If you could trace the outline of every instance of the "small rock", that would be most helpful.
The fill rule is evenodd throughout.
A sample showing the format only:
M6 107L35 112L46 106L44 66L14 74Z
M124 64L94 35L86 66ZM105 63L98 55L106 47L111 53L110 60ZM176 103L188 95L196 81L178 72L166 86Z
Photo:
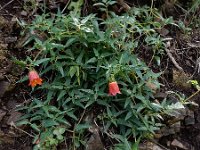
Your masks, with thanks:
M153 96L157 99L162 100L167 97L168 94L163 92L158 92Z
M99 129L96 127L94 126L89 129L89 130L92 134L88 141L87 140L86 146L86 150L104 150L104 147L99 134Z
M21 10L21 15L23 16L27 16L27 12L23 10L22 12Z
M164 135L161 133L155 133L154 136L155 139L159 139Z
M170 124L174 124L173 123L181 120L185 120L184 119L187 114L187 109L185 108L179 108L181 109L177 109L171 112L170 111L170 115L174 117L173 119L166 121Z
M139 148L137 149L142 150L152 150L153 144L152 142L146 141L148 142L141 143L139 144Z
M195 123L195 121L194 112L190 110L187 111L187 116L186 116L184 121L185 123L185 125L194 125Z
M0 81L4 79L3 73L0 73Z
M0 48L3 49L7 49L8 48L8 44L2 43L0 43Z
M4 110L0 109L0 122L6 114L6 112Z
M0 16L0 30L6 27L7 27L8 22L7 21L3 16Z
M173 71L173 82L176 86L184 89L187 90L191 89L191 84L187 82L190 80L190 75L186 73L180 72L182 71L174 70Z
M13 111L10 112L10 115L7 121L7 125L12 125L12 123L17 123L15 122L19 120L18 119L22 116L22 113L18 112L13 110Z
M200 123L200 111L196 111L197 116L196 117L198 123Z
M180 132L181 124L181 122L179 121L175 123L170 126L170 128L173 128L176 133L179 132Z
M17 37L7 37L3 40L5 40L5 43L9 44L10 43L16 42L17 41Z
M160 136L166 136L170 135L175 134L178 132L180 132L181 124L181 122L179 121L177 122L176 122L172 124L169 126L162 127L160 131L160 133L161 131Z
M14 144L15 140L15 138L13 138L13 136L9 134L7 134L0 130L0 137L1 141L0 139L2 145L3 144Z
M188 116L184 118L186 119L184 121L186 126L189 125L194 125L195 123L195 119L192 117Z
M11 20L11 22L15 22L13 23L17 22L18 18L17 20L17 17L13 16Z
M181 122L179 121L177 122L176 122L173 124L172 124L169 126L162 127L161 130L160 130L164 137L165 136L166 136L174 134L178 132L180 132L181 124Z
M181 142L176 139L174 139L171 144L171 146L185 150L189 150L187 146L186 146Z
M194 119L194 111L192 111L188 109L187 112L187 116L193 117Z
M10 83L6 81L0 81L0 98L4 96L5 92L9 89Z
M140 143L139 146L139 148L137 149L142 150L165 150L158 145L152 142L148 141L144 143Z
M91 135L91 136L86 145L86 150L104 150L104 148L100 138L99 134L95 134Z
M164 137L165 136L171 135L176 133L174 129L172 128L167 127L163 127L162 129L161 127L161 131Z
M17 103L17 101L13 99L10 99L7 103L7 105L6 105L9 110L15 109L20 103Z
M155 144L154 144L152 148L152 150L163 150L161 147Z
M162 36L167 36L165 35L169 34L169 30L165 28L162 28L159 32Z

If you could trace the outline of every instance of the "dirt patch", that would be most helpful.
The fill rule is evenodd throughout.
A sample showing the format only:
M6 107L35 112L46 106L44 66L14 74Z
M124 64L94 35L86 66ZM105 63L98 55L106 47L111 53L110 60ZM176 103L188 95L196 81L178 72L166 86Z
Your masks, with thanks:
M16 107L21 104L25 101L24 96L24 92L22 85L16 84L23 72L24 72L22 68L14 63L14 58L18 58L18 56L23 57L23 53L14 48L19 36L19 26L17 26L16 17L19 12L21 8L21 4L17 1L12 1L2 0L0 3L0 123L1 121L0 128L0 149L15 150L20 150L18 149L26 150L31 149L31 143L32 139L23 132L24 128L20 127L20 128L14 126L17 120L22 114L16 111Z

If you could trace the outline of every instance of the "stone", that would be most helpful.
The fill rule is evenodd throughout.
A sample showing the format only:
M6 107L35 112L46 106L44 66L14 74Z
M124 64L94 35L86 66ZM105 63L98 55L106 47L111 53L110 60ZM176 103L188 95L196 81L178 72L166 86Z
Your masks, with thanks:
M12 43L17 41L17 37L7 37L4 39L6 44Z
M180 132L181 124L181 122L179 121L175 123L170 126L170 128L173 128L175 132L176 133Z
M23 16L27 16L28 13L27 12L23 10L22 12L21 10L21 15Z
M183 144L183 143L176 139L175 139L171 142L171 146L174 147L179 148L183 150L189 150L191 149L187 149L189 148Z
M9 113L10 115L7 121L7 125L12 125L14 123L15 124L22 115L23 114L14 110Z
M7 27L8 21L2 16L0 16L0 30L1 30L6 27Z
M99 134L99 130L98 127L94 126L92 126L89 130L92 134L86 144L86 150L104 150L104 147Z
M15 140L15 138L13 138L13 136L9 134L7 134L0 130L0 140L1 144L14 144Z
M0 98L4 96L5 92L9 89L10 83L6 81L0 81Z
M194 112L190 110L188 110L187 113L187 115L184 120L185 125L194 125L195 123L195 121Z
M139 150L164 150L164 149L155 143L150 141L146 141L148 142L140 143L138 149Z
M86 150L104 150L104 148L100 138L100 135L98 134L92 134L88 141L86 145Z
M0 110L0 122L6 114L6 111L5 111L1 109Z
M191 88L191 83L187 82L190 80L190 75L181 71L175 70L173 70L173 82L175 85L176 86L184 89L185 90L190 90Z
M11 110L16 108L16 107L20 105L20 103L17 103L17 101L13 99L11 99L7 101L7 106L6 104L7 109Z
M184 122L186 126L189 125L194 125L195 123L195 119L189 116L185 117L185 118Z
M171 135L176 133L174 129L172 128L167 127L167 129L166 127L163 131L162 129L163 136L166 136Z
M178 133L179 132L180 132L181 125L181 121L178 121L174 123L169 126L162 127L160 131L161 133L155 136L163 137L161 136L166 136Z
M161 100L165 99L166 98L168 94L163 92L157 92L154 96L156 99Z
M143 143L140 143L138 149L141 150L152 150L153 144L152 142L148 141L147 141Z
M152 150L163 150L161 147L155 144L154 144L152 148Z

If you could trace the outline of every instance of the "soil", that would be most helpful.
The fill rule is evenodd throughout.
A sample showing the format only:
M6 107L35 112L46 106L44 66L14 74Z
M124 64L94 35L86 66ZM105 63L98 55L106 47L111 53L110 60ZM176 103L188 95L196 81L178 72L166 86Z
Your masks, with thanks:
M16 107L29 101L30 97L26 82L22 84L16 82L25 74L26 70L24 70L18 65L16 65L14 58L21 59L25 58L26 54L22 47L19 47L20 31L21 30L17 22L17 18L29 20L31 18L23 10L23 2L18 0L1 0L0 3L0 149L15 150L31 150L33 145L32 144L31 130L27 126L16 127L15 123L22 113L17 111ZM167 55L163 56L161 60L161 64L160 68L153 68L164 72L160 80L165 85L163 88L164 91L174 91L183 93L188 96L195 92L194 88L187 84L183 84L182 82L191 78L200 81L200 76L197 72L195 73L196 60L200 57L200 46L198 42L200 41L200 28L195 28L191 34L187 35L175 29L174 39L171 43L171 52L176 61L184 71L184 74L177 69ZM194 116L187 115L184 119L180 121L180 131L175 133L175 134L163 136L158 141L160 144L173 150L181 149L176 146L170 145L175 139L186 145L192 149L196 150L200 150L200 108L190 108L191 111L194 112ZM196 95L189 100L192 101L200 105L200 95ZM148 60L148 53L146 57L141 55L142 59ZM192 78L193 72L194 76ZM152 68L151 64L149 64Z

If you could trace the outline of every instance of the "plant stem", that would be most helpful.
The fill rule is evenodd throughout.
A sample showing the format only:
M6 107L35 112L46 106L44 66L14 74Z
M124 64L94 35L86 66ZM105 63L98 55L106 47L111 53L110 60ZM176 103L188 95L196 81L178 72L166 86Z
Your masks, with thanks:
M190 96L186 99L184 100L187 101L196 95L200 92L200 90L197 91Z

